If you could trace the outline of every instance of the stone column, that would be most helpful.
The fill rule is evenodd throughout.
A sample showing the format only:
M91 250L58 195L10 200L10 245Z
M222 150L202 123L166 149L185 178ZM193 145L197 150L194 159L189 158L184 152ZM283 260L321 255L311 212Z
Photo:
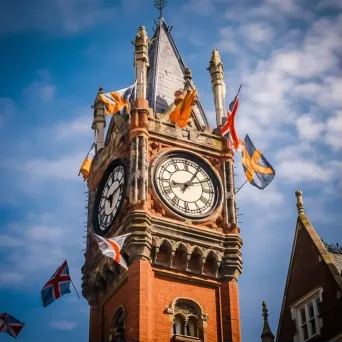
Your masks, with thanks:
M216 118L217 128L223 124L223 118L225 117L224 108L224 101L226 89L225 89L223 65L218 51L217 49L214 49L212 53L212 58L211 58L208 70L209 70L211 77L212 87L214 98L215 106Z
M103 94L103 89L104 88L100 87L93 107L94 109L94 119L92 125L92 129L96 130L95 131L95 135L96 151L97 152L104 147L104 129L106 125L106 117L105 106L100 97L100 94Z
M137 98L146 98L147 74L147 68L149 65L148 52L148 48L149 40L144 26L140 26L134 42L135 50L135 59L134 64L136 68L137 92Z

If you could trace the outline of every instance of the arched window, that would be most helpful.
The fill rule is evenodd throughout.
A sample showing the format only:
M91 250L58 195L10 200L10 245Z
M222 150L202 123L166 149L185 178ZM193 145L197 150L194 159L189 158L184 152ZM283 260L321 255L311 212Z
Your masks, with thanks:
M196 302L190 299L184 298L176 298L170 305L167 310L167 313L173 314L173 341L184 341L186 338L186 341L203 341L203 321L207 321L207 315L203 313L200 305Z
M110 341L113 342L124 342L125 340L125 311L124 309L121 305L115 312L113 316L112 316L110 333Z
M181 335L185 334L184 333L185 322L184 318L180 315L176 315L174 319L174 334Z
M187 328L186 335L189 336L194 337L198 337L198 319L192 316L188 318L187 323Z

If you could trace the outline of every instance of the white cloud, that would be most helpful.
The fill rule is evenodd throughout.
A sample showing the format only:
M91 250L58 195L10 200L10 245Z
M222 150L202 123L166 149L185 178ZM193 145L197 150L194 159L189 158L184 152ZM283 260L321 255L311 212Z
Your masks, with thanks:
M234 28L231 26L226 26L228 27L224 27L219 30L219 34L221 38L219 42L217 43L217 47L220 51L224 52L228 52L237 53L239 49L238 46L235 41L235 36L236 34Z
M241 27L241 31L244 38L254 43L267 43L272 41L275 35L274 30L267 24L259 22L255 22L253 23L249 23Z
M36 180L61 179L63 180L78 181L78 175L81 164L86 155L86 151L83 153L78 153L65 156L55 159L33 159L22 163L21 165L18 165L15 167L21 171L26 173L28 177L35 177Z
M48 71L44 70L38 71L38 76L37 80L35 80L25 88L24 88L23 92L29 101L33 102L37 100L41 102L46 103L50 102L54 100L55 90L55 86L51 82L51 77Z
M296 123L297 128L299 136L299 137L304 139L311 140L317 138L319 138L321 134L324 129L324 123L314 122L311 115L309 114L304 114L297 118Z
M341 149L342 147L342 110L339 110L332 116L327 120L327 131L325 136L325 140L327 144L328 144L335 150Z
M36 225L29 228L26 233L29 238L33 240L39 240L46 241L46 242L50 240L55 241L55 239L60 237L63 235L64 231L62 228L58 227L40 225Z
M52 329L61 330L73 330L77 325L77 323L76 322L64 321L52 321L49 325Z
M83 136L86 136L90 138L93 134L93 129L92 131L91 127L93 116L89 107L88 111L87 109L81 110L83 112L88 112L85 114L83 114L68 121L57 123L56 127L52 130L56 131L53 133L55 139L60 140L80 138Z

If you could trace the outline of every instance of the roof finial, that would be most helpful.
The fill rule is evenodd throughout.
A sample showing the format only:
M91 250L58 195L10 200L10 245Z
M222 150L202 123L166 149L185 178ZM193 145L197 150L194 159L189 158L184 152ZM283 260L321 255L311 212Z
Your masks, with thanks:
M265 301L263 301L262 304L263 309L262 310L264 319L264 323L263 330L261 336L262 342L274 342L274 336L269 326L268 319L268 311L267 306Z
M167 5L167 1L165 0L155 0L155 2L154 7L158 9L160 13L159 19L160 18L162 18L162 9Z
M295 194L296 194L297 199L297 203L296 205L298 210L298 214L304 213L304 204L303 199L302 195L303 197L303 192L301 190L297 190Z

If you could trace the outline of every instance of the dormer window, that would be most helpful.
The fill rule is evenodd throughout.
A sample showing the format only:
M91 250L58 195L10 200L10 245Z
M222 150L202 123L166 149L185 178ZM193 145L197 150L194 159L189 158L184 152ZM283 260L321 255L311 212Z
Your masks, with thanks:
M312 291L291 306L292 318L296 321L297 334L295 335L293 340L297 342L304 342L319 334L322 326L322 320L319 316L319 307L318 303L322 301L322 295L323 289L319 288Z

